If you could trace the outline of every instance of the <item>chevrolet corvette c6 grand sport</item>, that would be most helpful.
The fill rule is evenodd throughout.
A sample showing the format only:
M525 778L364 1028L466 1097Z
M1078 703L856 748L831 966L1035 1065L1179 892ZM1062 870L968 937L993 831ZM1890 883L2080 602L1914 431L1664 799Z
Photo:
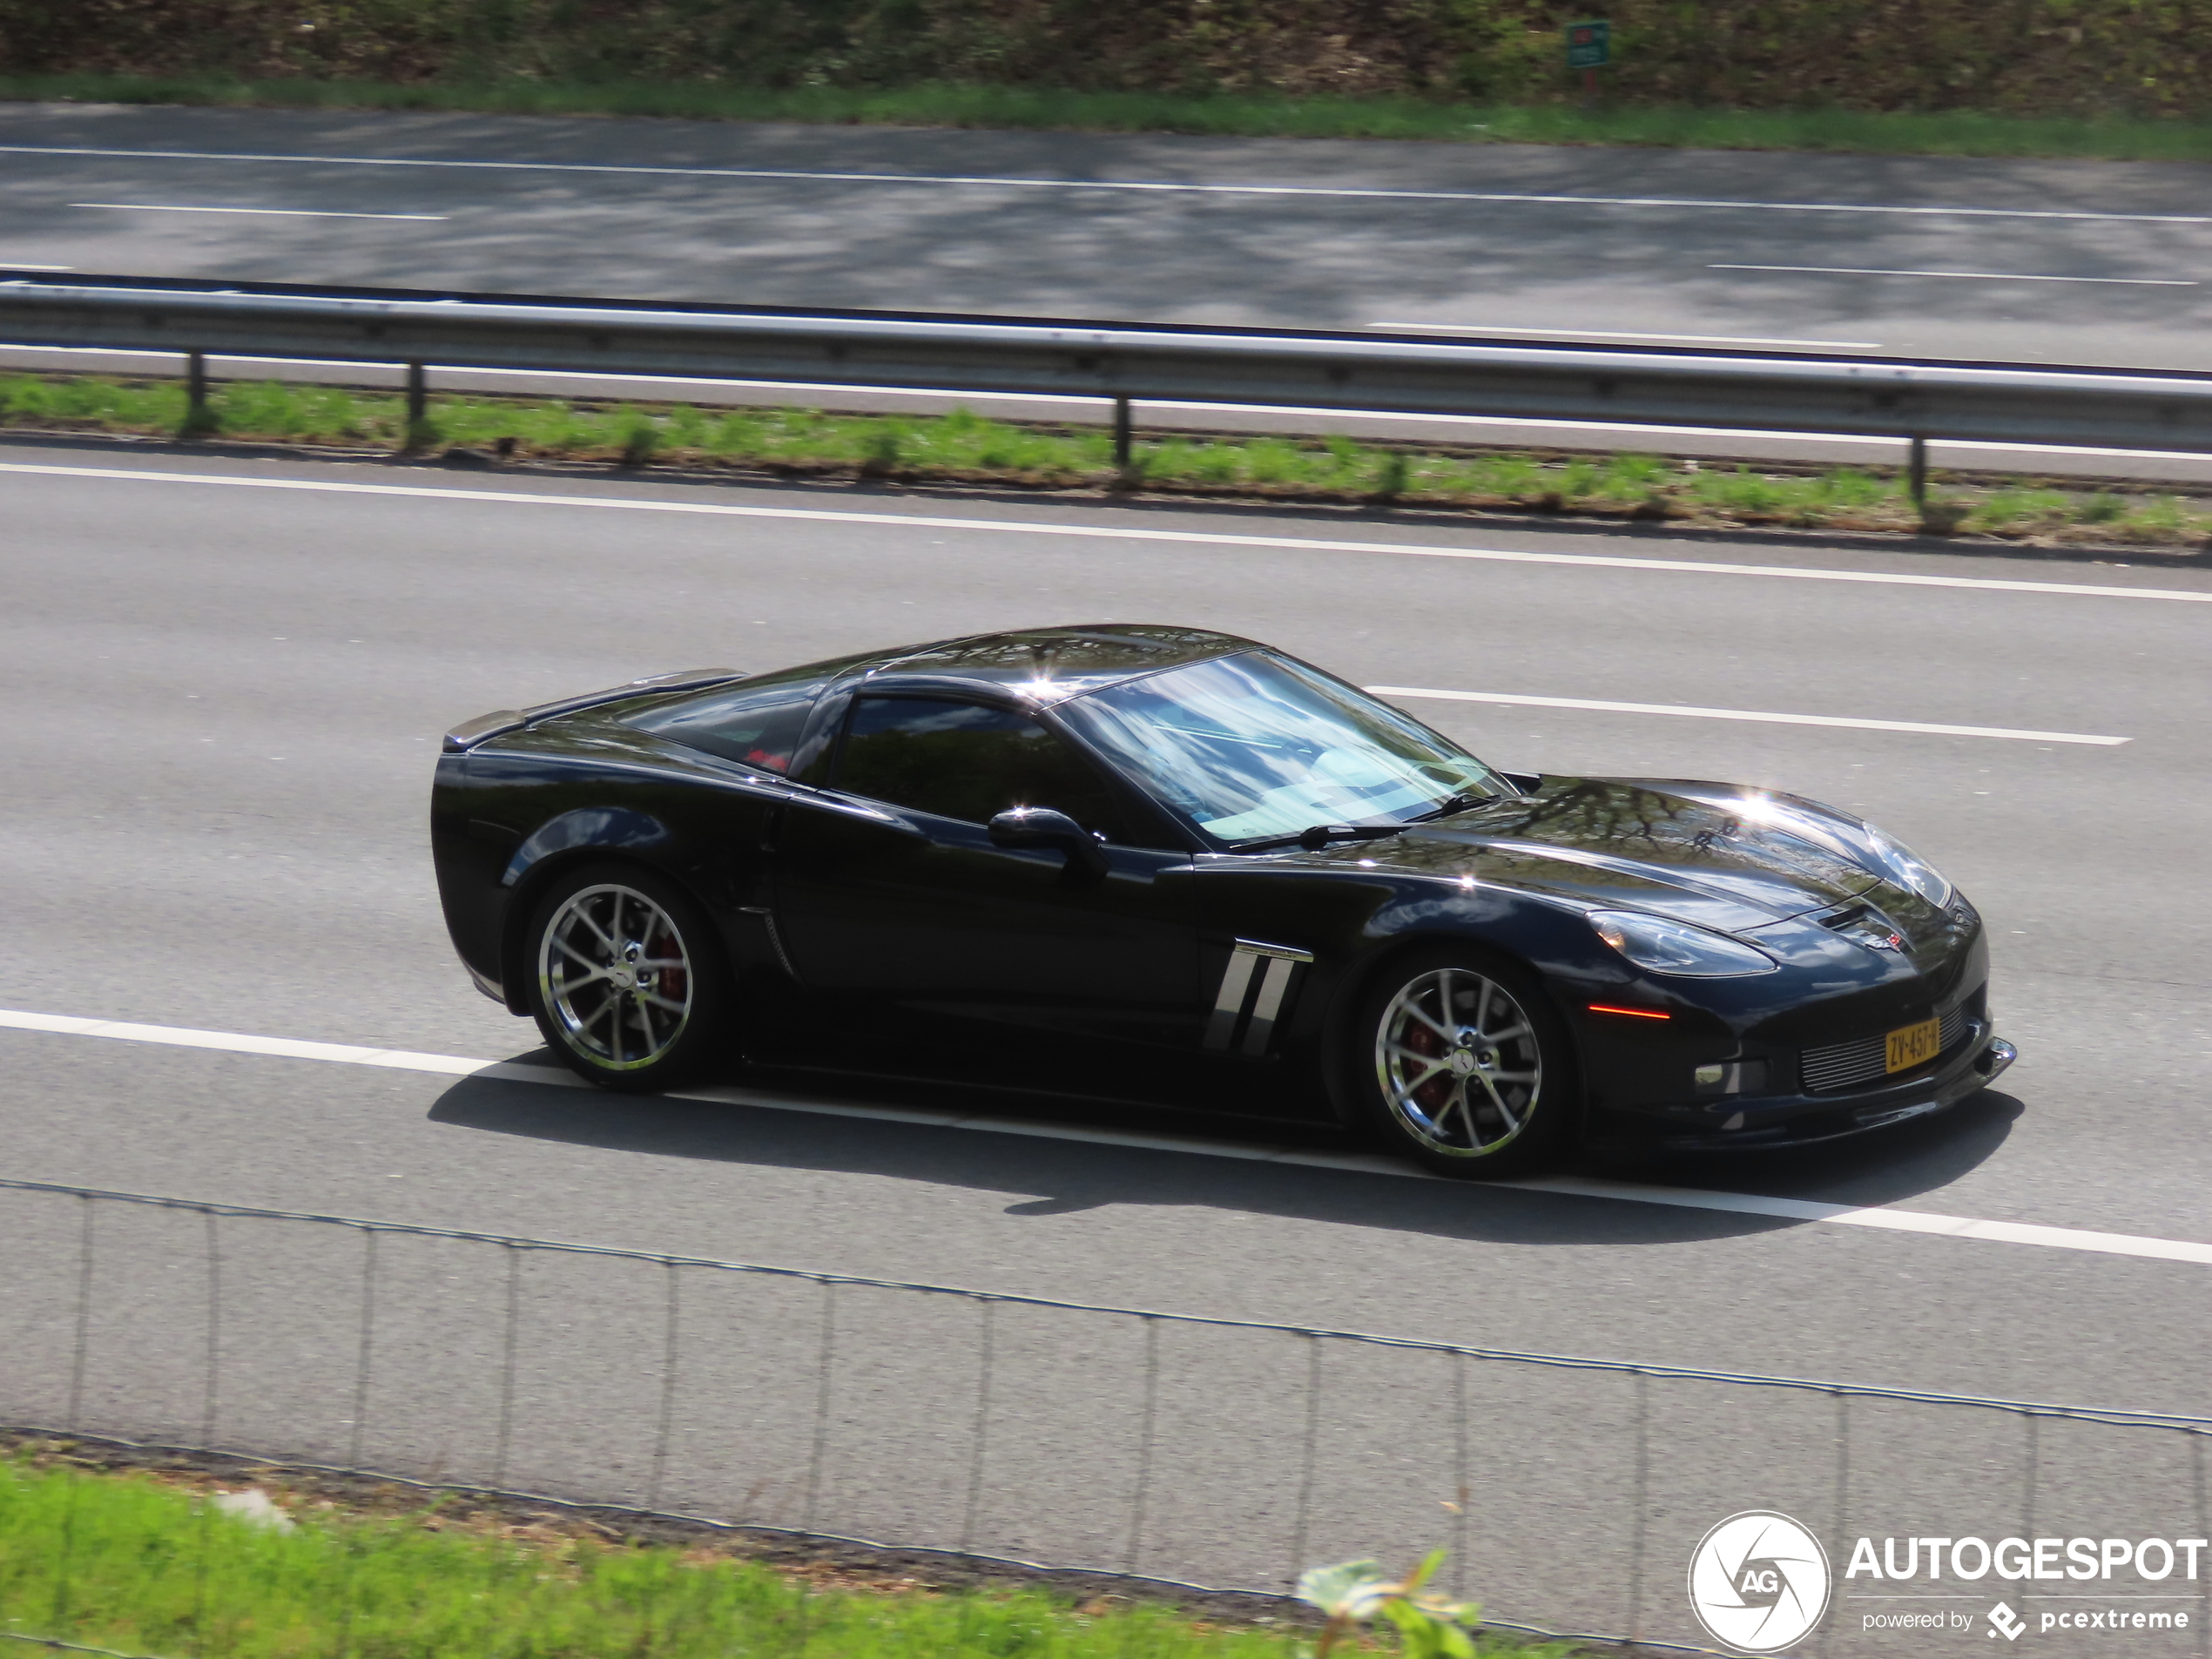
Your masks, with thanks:
M1575 1142L1600 1151L1799 1146L1941 1110L1985 1086L2014 1057L1991 1024L1984 930L1975 909L1932 866L1858 818L1803 799L1724 783L1502 772L1363 690L1257 642L1191 628L1112 624L985 634L760 673L675 673L464 724L445 738L431 804L435 863L451 939L480 990L536 1020L552 1051L583 1077L619 1090L662 1090L725 1064L878 1074L1345 1124L1439 1171L1488 1177L1531 1168Z

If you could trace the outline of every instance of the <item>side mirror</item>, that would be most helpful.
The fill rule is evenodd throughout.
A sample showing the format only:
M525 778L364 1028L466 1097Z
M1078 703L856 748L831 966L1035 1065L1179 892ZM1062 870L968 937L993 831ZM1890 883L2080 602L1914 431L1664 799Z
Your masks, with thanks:
M1065 813L1048 807L1018 807L997 813L988 823L988 831L994 846L1011 849L1056 847L1065 854L1068 870L1095 879L1104 878L1109 869L1104 853L1096 839Z

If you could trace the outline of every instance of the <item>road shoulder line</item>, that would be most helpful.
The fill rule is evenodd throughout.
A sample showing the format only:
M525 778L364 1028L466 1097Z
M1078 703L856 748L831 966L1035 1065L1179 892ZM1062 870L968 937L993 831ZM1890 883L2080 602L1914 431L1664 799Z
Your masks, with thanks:
M2068 597L2212 604L2212 590L2023 581L1892 571L1869 571L1426 544L1162 529L1140 526L764 506L724 502L548 493L131 469L0 462L0 475L43 476L477 502L489 504L651 512L948 531L953 530L1296 552L1377 555L1588 568L2012 592Z
M2122 745L2133 740L2123 737L1875 718L1724 709L1691 705L1602 700L1507 693L1382 685L1364 688L1376 697L1392 699L1410 698L1515 706L1520 705L1725 720L2108 746Z
M1080 179L1062 177L583 162L492 158L375 157L281 152L241 152L0 144L0 154L503 172L545 172L798 183L943 186L1105 192L1332 199L1681 210L1743 211L2196 225L2212 222L2212 215L2132 212L2090 209L2002 207L1869 202L1819 202L1730 198L1630 196L1369 185L1161 179Z
M2212 1244L1905 1210L1575 1177L1555 1177L1470 1184L1573 1197L1631 1203L2212 1266ZM1004 1116L790 1099L732 1086L673 1092L672 1098L783 1111L955 1129L1433 1181L1450 1179L1382 1155L1325 1152L1200 1136L1143 1133ZM565 1070L546 1066L0 1008L0 1028L580 1089L591 1086Z

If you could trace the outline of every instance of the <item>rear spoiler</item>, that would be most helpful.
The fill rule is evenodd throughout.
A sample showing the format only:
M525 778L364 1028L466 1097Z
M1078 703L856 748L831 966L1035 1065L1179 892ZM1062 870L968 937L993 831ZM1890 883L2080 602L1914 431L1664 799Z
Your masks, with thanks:
M444 735L442 746L445 752L463 752L491 738L564 714L638 696L701 689L747 678L745 672L727 668L701 668L650 676L596 691L562 698L520 710L502 710L482 715L457 725Z

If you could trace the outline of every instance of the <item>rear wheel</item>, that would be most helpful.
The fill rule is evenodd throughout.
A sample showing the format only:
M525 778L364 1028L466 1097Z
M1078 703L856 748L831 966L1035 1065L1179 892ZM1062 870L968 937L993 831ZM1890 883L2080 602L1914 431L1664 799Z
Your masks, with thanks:
M733 1009L732 975L704 912L674 884L634 866L595 863L556 880L534 910L526 942L530 1007L548 1045L577 1073L606 1088L640 1092L663 1089L691 1079L710 1063L725 1042Z
M1568 1141L1578 1091L1571 1049L1559 1022L1527 974L1466 949L1444 947L1401 958L1380 972L1365 996L1351 1055L1354 1086L1375 1126L1395 1148L1439 1172L1474 1179L1525 1172L1555 1155Z

